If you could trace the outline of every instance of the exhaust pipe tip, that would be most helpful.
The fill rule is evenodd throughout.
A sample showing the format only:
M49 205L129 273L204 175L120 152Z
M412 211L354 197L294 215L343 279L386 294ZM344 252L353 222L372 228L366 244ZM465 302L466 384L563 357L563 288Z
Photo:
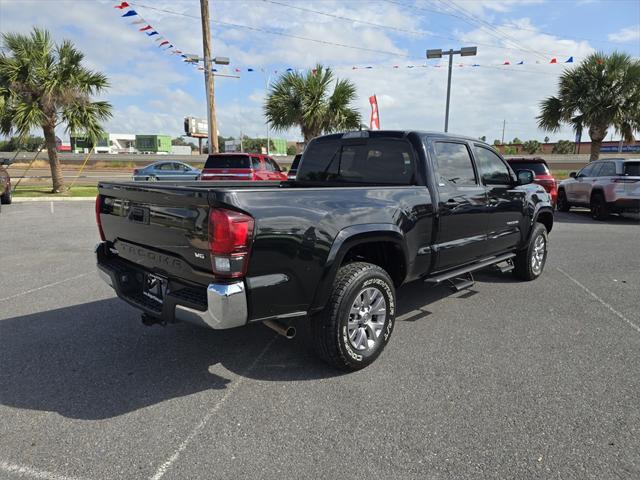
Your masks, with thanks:
M288 326L277 320L266 320L262 322L266 326L270 328L280 335L288 339L293 339L296 335L296 328L292 326Z

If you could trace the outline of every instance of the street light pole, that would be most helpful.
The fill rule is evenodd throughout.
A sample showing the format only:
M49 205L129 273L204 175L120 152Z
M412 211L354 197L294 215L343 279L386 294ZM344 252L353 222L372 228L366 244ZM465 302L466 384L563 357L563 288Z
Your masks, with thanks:
M453 50L449 50L448 78L447 83L446 107L445 119L444 132L448 132L449 115L450 105L450 98L451 84L452 72Z
M449 57L447 86L446 105L444 132L448 132L451 87L452 69L453 55L458 54L462 56L475 56L477 53L477 47L464 47L459 50L455 50L451 49L445 52L441 49L429 49L426 53L427 59L440 58L445 54Z
M217 122L215 110L214 85L214 78L212 70L211 61L212 57L211 52L211 38L209 17L208 0L200 0L201 10L202 29L203 39L203 50L207 109L208 133L208 154L217 153L219 149L217 134Z

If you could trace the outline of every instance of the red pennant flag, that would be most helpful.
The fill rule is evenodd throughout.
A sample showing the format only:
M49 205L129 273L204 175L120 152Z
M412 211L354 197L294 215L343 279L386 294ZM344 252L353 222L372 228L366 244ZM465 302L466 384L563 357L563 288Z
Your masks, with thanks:
M370 120L370 126L371 130L379 130L380 128L379 114L377 100L375 93L374 95L369 97L369 101L372 109Z
M162 42L158 45L161 46L171 43L170 42L165 40L165 41Z
M510 65L510 63L507 59L506 61L504 61L503 65Z
M551 59L550 64L557 64L557 57L556 59L555 57Z
M120 5L115 5L114 8L123 9L128 8L130 5L125 1L124 1L119 4Z
M152 29L153 28L149 25L148 25L144 27L139 29L139 31L144 31Z

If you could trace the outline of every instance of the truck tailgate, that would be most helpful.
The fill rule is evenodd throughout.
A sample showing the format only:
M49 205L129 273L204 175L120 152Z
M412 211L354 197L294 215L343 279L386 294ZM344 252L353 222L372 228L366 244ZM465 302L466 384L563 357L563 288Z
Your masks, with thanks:
M212 276L208 242L208 215L209 209L208 190L200 186L182 186L122 184L103 183L99 185L100 202L100 217L105 239L113 244L120 257L140 265L151 271L159 274L176 276L201 284L207 282Z

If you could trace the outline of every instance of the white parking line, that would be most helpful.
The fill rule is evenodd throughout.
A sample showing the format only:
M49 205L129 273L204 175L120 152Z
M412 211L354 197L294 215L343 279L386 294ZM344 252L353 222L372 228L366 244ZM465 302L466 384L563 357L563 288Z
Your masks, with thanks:
M89 273L84 273L78 275L45 285L9 296L4 298L0 298L0 302L12 299L51 287L70 281L89 275Z
M229 397L243 384L246 377L253 369L267 351L277 339L277 335L270 340L264 348L242 374L239 379L230 386L220 400L214 405L181 443L171 456L163 463L158 468L155 473L150 480L160 480L167 472L197 435L206 425L222 406Z
M618 317L624 321L635 330L640 334L640 327L621 313L616 310L609 304L603 300L576 279L566 272L560 268L556 267L557 270L564 275L570 280L580 287L595 299Z
M19 477L23 477L32 478L40 480L81 480L77 477L72 477L64 475L35 469L27 466L12 464L4 461L0 461L0 471L6 473L14 474Z

